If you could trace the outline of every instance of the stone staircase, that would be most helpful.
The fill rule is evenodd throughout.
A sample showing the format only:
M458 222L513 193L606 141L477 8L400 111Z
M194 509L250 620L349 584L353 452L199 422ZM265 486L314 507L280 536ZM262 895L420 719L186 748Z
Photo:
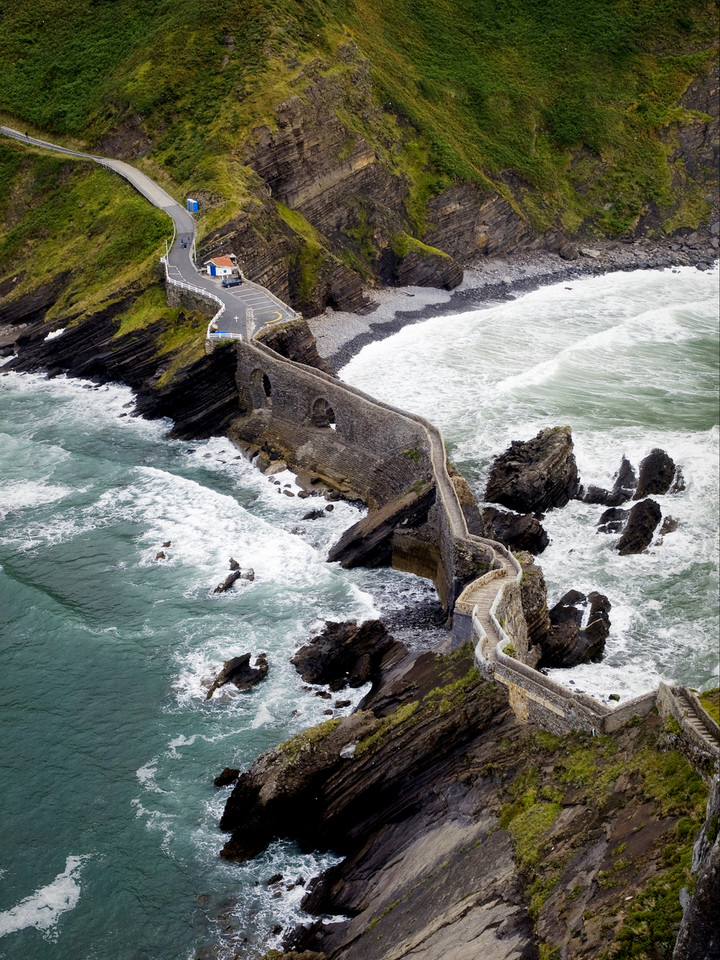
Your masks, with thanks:
M720 739L716 726L701 707L695 702L695 698L684 687L673 687L672 692L685 720L692 728L708 745L716 754L720 752Z

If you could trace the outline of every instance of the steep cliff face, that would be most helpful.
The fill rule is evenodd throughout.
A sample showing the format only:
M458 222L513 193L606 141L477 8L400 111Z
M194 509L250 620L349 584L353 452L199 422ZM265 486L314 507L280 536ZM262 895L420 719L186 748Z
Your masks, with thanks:
M3 369L27 372L47 371L51 377L62 374L89 379L99 383L124 382L136 392L136 412L151 418L168 417L174 421L172 435L182 439L201 438L223 433L239 410L235 354L230 343L205 356L202 348L203 336L207 318L189 311L158 309L156 319L139 328L123 333L123 319L141 294L136 290L127 290L122 297L74 324L70 321L62 334L48 341L49 326L43 322L44 312L35 293L16 302L3 316L6 325L0 325L0 335L13 339L18 355ZM181 351L163 350L163 339L185 327L192 336L190 352L184 358ZM176 373L173 368L177 359L181 361Z
M362 284L377 282L454 288L462 281L461 265L476 255L510 251L524 245L543 243L524 219L501 197L474 184L455 184L433 196L420 197L402 154L417 132L378 102L370 81L370 66L350 43L339 48L340 68L314 63L303 80L301 92L276 105L272 124L255 128L243 146L243 161L261 178L248 209L203 239L202 257L232 249L240 255L246 272L310 316L329 306L353 311L363 306Z
M303 906L318 917L335 916L336 923L318 920L286 938L287 945L316 951L327 960L396 960L401 957L527 960L540 956L584 960L606 956L655 956L669 959L681 916L679 890L689 881L693 839L703 819L707 787L681 756L666 746L660 720L654 716L632 721L614 737L554 736L517 721L509 710L503 688L483 681L472 667L472 652L465 648L449 656L411 654L394 662L356 714L315 727L262 756L240 779L227 803L220 827L232 833L222 854L233 861L253 857L273 837L292 837L308 848L335 849L346 857L312 889Z

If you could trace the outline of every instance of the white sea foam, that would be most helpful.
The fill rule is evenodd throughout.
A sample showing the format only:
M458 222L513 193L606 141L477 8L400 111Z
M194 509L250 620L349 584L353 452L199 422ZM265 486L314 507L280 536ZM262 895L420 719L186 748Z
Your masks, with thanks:
M217 921L221 959L228 960L237 955L238 948L246 952L249 946L256 949L262 946L262 951L280 946L283 935L309 919L301 906L311 880L343 860L332 853L318 854L302 854L294 843L286 841L275 841L261 854L248 863L233 866L233 872L243 884L233 906L222 910L222 921ZM344 917L322 917L325 922L340 921ZM283 878L269 885L267 881L278 874Z
M26 481L10 481L6 483L0 483L0 518L4 519L11 511L25 510L39 505L53 503L66 497L72 492L68 486L54 485L39 481L28 480Z
M59 328L58 330L52 331L45 336L44 341L50 341L55 339L61 336L65 332L65 328Z
M62 915L76 907L81 893L80 878L83 865L89 858L85 856L67 856L65 870L61 873L49 884L39 889L12 908L0 913L0 937L31 927L41 931L45 939L52 940L57 938L57 925Z
M610 486L624 453L636 467L654 446L666 449L685 474L686 491L656 498L664 514L678 520L678 530L655 540L645 555L621 558L613 548L618 536L598 534L595 526L603 508L572 502L562 510L549 512L543 521L552 542L539 559L548 583L550 604L571 588L603 592L610 598L612 627L603 662L555 674L599 693L615 692L626 698L653 687L659 678L699 683L717 673L717 613L710 598L718 593L718 430L709 417L717 416L717 311L717 268L704 274L692 268L615 274L545 287L515 301L457 317L438 317L364 349L341 372L341 377L377 396L424 415L441 427L448 441L450 457L467 473L477 497L482 498L490 463L512 440L529 438L545 427L571 423L580 476L585 485Z

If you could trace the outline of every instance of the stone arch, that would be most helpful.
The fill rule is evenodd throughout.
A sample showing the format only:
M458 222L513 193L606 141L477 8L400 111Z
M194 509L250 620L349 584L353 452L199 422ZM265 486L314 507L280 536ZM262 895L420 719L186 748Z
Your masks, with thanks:
M311 422L315 427L336 429L336 419L334 410L330 404L326 399L321 397L316 399L312 406L310 416Z
M252 371L250 379L252 400L254 408L269 407L272 403L272 384L270 378L261 368L257 368Z

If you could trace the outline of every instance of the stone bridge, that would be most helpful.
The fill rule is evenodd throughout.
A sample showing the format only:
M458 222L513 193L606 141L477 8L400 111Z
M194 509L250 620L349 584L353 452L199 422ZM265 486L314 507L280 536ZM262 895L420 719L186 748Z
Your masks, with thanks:
M456 598L466 581L493 568L495 575L488 588L495 594L501 577L519 578L521 568L502 545L470 535L454 486L447 469L444 444L440 432L426 420L385 404L321 371L282 357L259 341L236 343L239 416L229 431L233 439L250 450L262 450L286 462L292 469L318 477L350 498L364 501L370 509L370 528L374 517L380 517L391 540L389 548L392 566L431 577L446 610L451 613Z
M246 323L244 314L232 335L237 356L238 413L229 434L248 449L275 454L294 469L325 481L348 497L364 500L370 511L359 532L375 549L382 538L389 541L386 554L392 565L433 579L443 606L453 619L452 647L470 641L475 647L476 661L484 675L506 686L516 715L556 731L612 732L634 715L644 715L654 708L676 721L691 754L709 759L717 767L720 731L690 691L661 684L659 689L613 710L590 697L572 692L524 663L527 655L527 630L520 598L521 567L503 545L470 534L448 467L441 433L430 422L377 400L323 372L284 357L256 339L257 325ZM163 259L168 284L178 292L213 302L215 311L236 308L226 293L201 285L189 252L194 249L195 223L186 210L143 173L128 164L75 151L0 126L0 133L30 145L102 164L126 179L150 202L164 210L173 221L173 246ZM273 322L297 315L269 292L253 284L253 292L266 295Z

